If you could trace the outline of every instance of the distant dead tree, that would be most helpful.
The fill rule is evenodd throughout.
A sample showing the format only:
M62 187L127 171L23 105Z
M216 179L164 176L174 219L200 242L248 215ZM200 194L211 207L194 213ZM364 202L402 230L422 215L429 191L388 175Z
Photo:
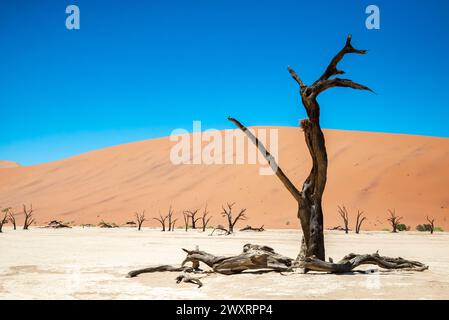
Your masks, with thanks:
M432 234L434 233L435 225L435 220L434 218L430 219L427 215L426 219L429 223L429 225L430 233Z
M390 217L387 219L390 223L392 227L392 232L395 233L397 232L397 228L401 219L403 219L403 217L397 217L395 211L395 209L391 210L388 210Z
M23 205L24 221L23 230L28 230L29 226L35 221L33 217L33 208L31 203L30 207L31 208L27 210L26 205Z
M228 226L227 233L230 234L234 232L234 227L239 220L243 220L242 221L247 219L247 218L246 214L245 216L246 208L240 210L240 212L234 217L236 218L233 217L232 208L235 204L236 203L229 204L231 203L227 203L227 208L223 207L222 205L223 212L221 213L223 217L227 217Z
M135 213L136 217L137 224L138 230L139 232L141 229L141 227L144 221L146 221L145 214L145 210L141 213L137 212Z
M190 216L188 212L186 211L184 211L183 214L184 222L185 226L185 230L186 232L188 231Z
M203 211L201 219L202 219L202 231L205 232L208 224L210 221L212 217L210 215L208 218L209 212L207 210L207 205L206 205Z
M159 217L156 217L152 219L156 220L161 223L162 229L161 231L164 232L166 231L166 227L165 223L168 217L169 216L163 216L160 214L159 213Z
M196 229L196 222L197 222L202 218L200 217L196 217L197 214L199 210L197 209L195 210L186 210L185 212L187 213L191 220L191 225L192 229Z
M3 225L7 223L8 221L8 212L5 208L4 210L3 208L2 213L4 213L4 214L3 218L0 219L0 233L2 233L2 229Z
M344 229L346 234L348 234L349 230L349 215L347 210L345 206L340 207L339 205L338 207L338 211L340 215L343 220L344 224Z
M175 225L178 219L174 219L171 224L171 231L173 232L175 229Z
M356 225L355 230L356 234L359 234L360 232L362 223L366 220L366 217L363 216L365 212L358 210L356 221Z
M173 211L172 206L170 206L169 209L167 216L168 222L168 231L174 231L172 230L173 222L173 217L174 209Z

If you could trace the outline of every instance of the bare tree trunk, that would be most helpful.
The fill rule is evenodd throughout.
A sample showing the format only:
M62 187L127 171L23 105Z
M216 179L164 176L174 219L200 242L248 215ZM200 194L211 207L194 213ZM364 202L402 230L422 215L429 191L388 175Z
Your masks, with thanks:
M402 218L403 217L397 217L395 211L395 209L391 210L388 210L390 215L391 216L387 219L390 223L392 227L392 233L397 233L397 228L399 223Z
M427 216L426 218L429 223L430 229L430 233L433 234L434 232L435 227L434 222L435 224L435 219L431 219Z
M348 234L349 230L349 214L345 206L342 207L338 206L338 211L343 220L344 224L345 233Z
M238 216L233 217L232 209L235 204L236 203L227 203L227 210L223 205L222 207L223 211L221 212L222 216L227 218L228 226L227 234L230 234L234 232L234 228L236 224L239 220L246 220L247 218L245 214L246 210L246 208L242 209L241 210L237 215Z
M28 209L27 211L25 204L24 206L23 204L24 220L23 230L28 230L29 226L35 221L33 217L33 208L31 203L29 211Z
M202 231L205 232L208 224L212 217L207 217L209 213L207 210L207 205L206 205L203 212L201 219L202 219Z
M356 221L356 227L355 231L357 235L358 234L360 233L362 223L367 219L364 217L363 216L363 211L360 211L358 210Z
M138 231L142 230L141 229L141 227L144 221L146 221L145 216L145 209L142 213L138 213L138 212L135 213L138 226Z
M3 210L2 212L4 212L4 216L1 220L0 218L0 233L4 232L2 230L3 225L7 223L8 219L8 213Z
M325 260L325 249L324 244L322 199L327 179L327 170L328 162L324 136L320 124L320 107L317 101L318 94L332 87L344 87L361 90L371 90L367 87L347 79L331 78L331 77L345 73L336 67L346 54L354 53L359 54L365 54L366 50L357 50L351 46L351 36L348 36L345 46L333 59L321 77L311 85L305 85L295 71L289 67L288 69L292 77L299 84L302 103L309 118L301 121L301 127L304 131L305 141L312 159L312 168L308 177L305 181L300 192L278 166L274 158L250 131L237 120L230 118L228 119L233 122L242 130L259 149L273 169L277 176L297 201L299 206L298 214L304 237L301 247L301 251L298 257L301 258L314 256L321 260Z
M163 216L160 214L159 218L154 218L152 219L156 220L161 223L162 230L160 231L164 232L166 231L165 222L166 222L167 216Z
M186 233L188 231L189 223L190 216L188 212L186 210L185 212L184 210L183 215L185 225L185 229Z

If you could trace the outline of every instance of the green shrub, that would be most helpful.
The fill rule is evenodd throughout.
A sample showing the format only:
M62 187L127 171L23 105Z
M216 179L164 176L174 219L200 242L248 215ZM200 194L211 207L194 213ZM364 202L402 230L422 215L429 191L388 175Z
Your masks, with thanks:
M410 229L410 227L405 225L406 224L398 224L397 227L397 231L409 231Z
M443 228L441 227L434 227L434 231L437 232L444 232Z
M429 224L421 224L423 225L418 225L416 228L417 231L424 232L430 232L431 230L431 225Z

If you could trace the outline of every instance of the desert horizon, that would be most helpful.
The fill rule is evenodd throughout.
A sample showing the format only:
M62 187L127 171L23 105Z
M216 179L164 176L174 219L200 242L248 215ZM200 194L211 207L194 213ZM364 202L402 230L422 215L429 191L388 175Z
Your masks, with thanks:
M273 175L261 176L258 171L262 164L212 165L175 165L170 162L169 153L174 144L167 136L104 148L57 161L31 166L21 166L12 161L0 161L0 202L3 208L12 206L19 222L22 218L22 204L33 205L36 225L44 225L53 219L74 225L89 224L96 225L102 221L119 224L124 224L134 219L135 212L145 210L147 217L158 217L160 213L165 215L171 205L175 211L175 217L181 219L183 210L202 209L206 206L212 216L211 225L224 224L221 206L235 201L236 208L246 208L248 220L239 224L276 229L290 229L298 226L296 203ZM445 189L449 176L449 139L423 136L336 130L324 130L330 159L328 182L328 188L324 194L325 228L333 228L342 225L337 206L344 206L349 210L350 228L354 227L357 210L362 210L367 218L362 228L368 230L384 230L389 228L387 210L396 210L397 215L403 217L402 222L413 230L419 225L427 223L426 216L434 218L438 227L448 231L449 197ZM298 183L305 179L310 163L300 127L255 127L260 128L276 128L279 132L279 165ZM149 218L144 226L157 227L160 223Z

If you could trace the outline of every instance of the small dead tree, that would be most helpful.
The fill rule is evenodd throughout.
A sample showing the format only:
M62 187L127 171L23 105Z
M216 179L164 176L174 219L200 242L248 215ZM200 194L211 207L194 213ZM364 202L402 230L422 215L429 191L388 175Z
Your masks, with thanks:
M162 216L160 213L159 217L156 217L152 219L156 220L161 223L162 229L161 231L164 232L166 231L166 224L165 224L168 217L169 216Z
M31 208L27 210L26 205L23 205L24 221L23 230L28 230L29 226L35 221L33 215L33 208L31 203L30 207Z
M173 232L175 228L175 225L178 219L174 219L171 224L171 231Z
M223 212L221 213L223 217L227 217L228 227L227 234L230 234L234 232L234 227L239 220L243 220L242 221L247 219L247 218L246 214L245 216L246 208L240 210L240 212L234 217L236 218L233 217L232 208L235 204L236 203L227 203L227 208L223 207L222 205Z
M191 215L187 212L189 211L185 211L184 210L183 215L184 220L185 228L186 233L188 231L190 216Z
M202 231L205 232L208 224L210 221L212 217L210 215L208 218L209 212L207 210L207 205L206 205L202 214L202 218L201 216L202 222Z
M393 233L397 233L397 230L399 223L403 217L397 217L395 211L395 209L391 210L388 210L390 217L387 219L390 223L392 227L392 231Z
M138 230L139 232L141 229L142 225L145 220L146 222L145 214L145 210L141 213L137 212L135 213L136 217L137 224Z
M4 214L3 218L0 219L0 233L2 233L2 229L3 225L7 223L8 221L8 211L5 209L3 209L2 212Z
M348 234L349 230L349 214L345 206L339 207L341 206L338 206L338 210L339 214L343 220L344 224L344 229L346 234Z
M202 218L200 217L196 217L197 214L199 210L197 209L195 210L186 210L185 212L187 213L191 220L191 225L192 229L196 229L196 223Z
M173 222L173 217L174 209L173 211L172 206L170 206L169 209L167 216L168 220L168 231L174 231L172 230Z
M434 218L430 219L427 215L426 219L429 223L429 225L430 233L432 234L434 233L435 225L435 220Z
M356 221L355 231L357 235L358 234L360 233L362 223L366 220L366 217L363 216L365 212L358 210Z

